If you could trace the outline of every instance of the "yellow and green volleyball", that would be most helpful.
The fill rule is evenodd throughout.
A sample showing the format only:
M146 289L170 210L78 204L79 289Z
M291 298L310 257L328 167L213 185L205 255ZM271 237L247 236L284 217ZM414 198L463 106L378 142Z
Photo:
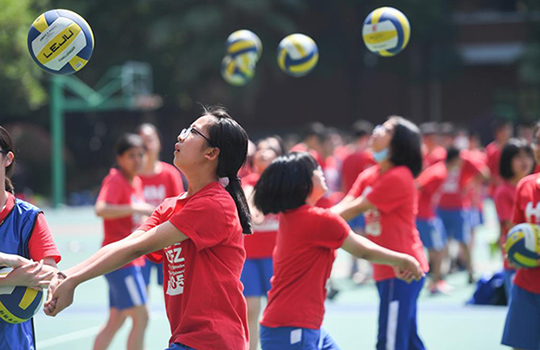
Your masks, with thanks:
M387 57L396 55L406 47L410 38L410 25L408 19L403 13L396 9L391 7L381 7L371 12L365 19L362 32L364 43L369 50L381 56Z
M240 56L246 56L252 59L254 64L259 60L262 54L262 45L261 41L257 35L251 31L243 29L236 31L229 35L226 42L226 54L234 59Z
M46 12L40 15L32 24L28 32L27 42L30 55L37 65L49 73L66 75L75 73L85 66L92 55L94 46L94 39L92 31L87 22L78 14L69 10L55 9Z
M228 55L223 58L221 68L221 74L224 80L228 83L235 86L242 86L247 84L253 78L254 74L254 66L242 64L238 59L234 59Z
M318 49L315 41L306 35L296 33L298 34L292 34L282 39L278 46L277 55L277 59L278 65L282 71L291 76L296 77L301 77L306 75L312 71L317 64L319 56Z
M43 292L28 288L24 286L5 286L0 288L0 319L4 322L14 324L22 323L30 319L39 311L43 298ZM7 267L0 267L0 275L4 276L11 272L13 268Z
M524 223L515 226L508 231L505 247L508 259L513 265L523 268L533 268L539 266L538 262L540 259L540 227L534 224Z

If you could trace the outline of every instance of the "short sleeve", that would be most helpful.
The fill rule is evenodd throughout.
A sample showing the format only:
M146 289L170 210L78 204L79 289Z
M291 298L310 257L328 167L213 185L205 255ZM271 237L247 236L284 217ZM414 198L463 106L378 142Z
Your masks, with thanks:
M362 173L358 175L351 188L347 194L347 196L358 197L362 194L363 191L365 186L363 178Z
M229 233L232 223L227 222L228 219L221 202L213 197L207 196L192 198L179 212L172 215L169 220L176 228L193 241L198 251L217 245L225 240L229 237Z
M162 219L162 205L159 206L159 207L155 209L151 216L146 219L143 223L137 230L147 231L159 225L163 222Z
M50 257L54 258L55 262L57 263L61 260L61 256L53 239L51 232L44 216L41 212L36 218L36 222L29 241L28 246L30 258L35 261L38 261L45 258Z
M390 212L401 206L406 202L412 200L415 187L412 177L409 180L404 172L395 172L383 177L373 185L372 190L367 196L367 198L380 212Z
M122 191L124 187L119 185L115 178L111 176L107 176L104 180L98 196L97 201L101 201L105 202L109 204L127 204L123 202L124 195Z
M351 230L351 229L345 220L338 215L327 210L324 211L320 218L319 229L315 230L311 233L310 240L313 245L332 249L336 249L340 248Z
M425 171L420 174L416 180L419 190L427 194L431 194L437 191L437 189L441 186L444 181L444 177L435 172L428 167ZM439 166L436 164L432 166Z

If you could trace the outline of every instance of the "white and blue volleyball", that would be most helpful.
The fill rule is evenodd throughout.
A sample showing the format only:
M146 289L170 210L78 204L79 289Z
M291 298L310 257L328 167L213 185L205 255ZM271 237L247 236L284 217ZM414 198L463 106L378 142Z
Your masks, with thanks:
M387 57L396 55L406 47L410 38L410 24L407 18L403 13L396 9L391 7L381 7L371 12L365 19L362 32L364 43L369 50L381 56Z
M88 62L93 53L94 43L94 37L91 29L87 22L78 14L68 10L57 9L48 11L40 15L32 24L29 31L27 41L30 54L37 65L49 73L66 75L75 73L84 67Z
M540 227L534 224L524 223L515 226L508 232L505 247L508 259L513 264L522 268L530 268L539 267L538 262L540 259Z
M239 63L238 59L234 59L229 56L225 56L222 61L221 74L224 80L230 84L236 86L242 86L247 84L253 78L254 74L254 67L250 66L246 67Z
M15 324L21 323L26 321L33 317L37 313L41 306L43 299L43 292L39 291L23 286L19 286L15 287L0 287L0 319L4 322ZM2 267L0 270L0 275L6 275L13 270L9 267Z
M310 73L316 67L319 57L319 53L315 41L305 34L292 34L282 39L278 46L277 55L277 59L278 65L282 71L291 76L296 77L301 77Z
M226 54L234 59L238 57L243 55L249 57L254 65L260 58L262 54L262 44L260 38L256 34L251 31L243 29L236 31L229 35L226 42Z

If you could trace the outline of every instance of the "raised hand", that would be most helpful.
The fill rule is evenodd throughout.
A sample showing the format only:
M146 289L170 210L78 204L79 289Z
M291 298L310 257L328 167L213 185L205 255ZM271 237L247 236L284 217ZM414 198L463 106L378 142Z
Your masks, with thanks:
M402 258L398 266L394 266L394 271L396 275L396 278L406 281L408 284L414 280L419 280L426 275L422 270L420 265L416 259L409 255L404 255L403 260Z
M43 266L43 262L31 262L24 265L18 267L14 269L4 278L8 281L10 285L19 286L26 286L36 290L41 291L49 285L49 280L53 277L54 273L53 271L46 272L42 273Z
M66 278L61 281L54 289L54 291L50 292L47 300L44 306L44 311L46 315L54 317L64 309L73 303L74 296L74 292L76 287L76 283L72 279Z

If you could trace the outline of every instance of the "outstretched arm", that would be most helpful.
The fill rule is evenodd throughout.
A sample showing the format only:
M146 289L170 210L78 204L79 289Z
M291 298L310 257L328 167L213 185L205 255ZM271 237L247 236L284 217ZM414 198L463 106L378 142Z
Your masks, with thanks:
M88 280L115 270L123 266L138 257L164 248L187 239L188 238L173 225L169 221L162 224L151 229L143 234L139 233L110 244L104 247L88 260L78 265L77 270L69 270L69 275L60 283L49 297L44 308L46 314L50 316L54 316L72 303L75 288L80 284Z
M370 209L376 208L365 196L354 197L347 195L342 201L331 208L331 211L343 217L347 221Z
M364 259L374 263L394 266L396 277L409 282L420 279L425 275L416 259L409 255L393 251L380 246L366 238L358 235L351 231L350 231L341 248L345 250L356 257Z

